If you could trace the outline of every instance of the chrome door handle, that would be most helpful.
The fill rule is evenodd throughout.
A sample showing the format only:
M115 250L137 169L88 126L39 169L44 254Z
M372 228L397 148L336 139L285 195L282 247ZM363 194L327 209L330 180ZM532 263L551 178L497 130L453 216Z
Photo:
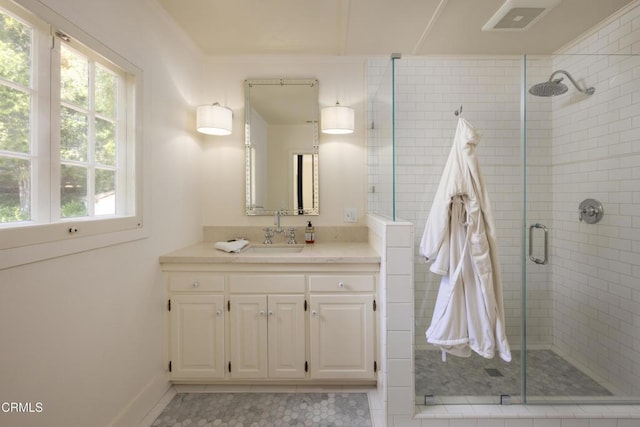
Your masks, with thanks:
M547 257L548 249L548 231L547 227L539 223L535 223L537 224L532 224L529 228L529 259L537 264L546 264L548 260L548 255ZM542 259L536 258L533 254L533 232L534 228L538 228L543 230L544 234L544 250Z

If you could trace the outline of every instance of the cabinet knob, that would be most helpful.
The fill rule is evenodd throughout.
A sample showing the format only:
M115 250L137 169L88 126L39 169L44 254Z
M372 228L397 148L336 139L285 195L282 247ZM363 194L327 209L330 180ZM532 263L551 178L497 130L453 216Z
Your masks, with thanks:
M274 316L275 313L272 311L270 311L268 312L269 316Z
M217 310L216 312L216 316L220 317L222 313L221 314L221 310Z
M317 311L313 310L311 312L312 317L313 316L317 316Z
M199 283L198 281L194 281L192 284L193 289L194 288L198 288L199 287Z
M339 288L343 288L345 287L345 283L341 281L342 282L339 282L338 286Z
M263 310L262 309L259 313L260 316L265 316L265 311Z

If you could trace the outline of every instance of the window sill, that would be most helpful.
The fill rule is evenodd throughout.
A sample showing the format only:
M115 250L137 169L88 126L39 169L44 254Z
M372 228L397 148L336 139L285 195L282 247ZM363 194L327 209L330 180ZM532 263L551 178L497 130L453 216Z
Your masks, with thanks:
M85 236L74 237L61 240L3 249L0 250L0 270L41 261L65 256L82 252L148 238L150 234L148 228L142 226L138 228Z

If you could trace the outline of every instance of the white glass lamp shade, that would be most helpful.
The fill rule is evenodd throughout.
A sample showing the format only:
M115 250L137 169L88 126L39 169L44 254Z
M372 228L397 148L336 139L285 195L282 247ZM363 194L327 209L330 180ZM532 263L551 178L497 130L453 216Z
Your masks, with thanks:
M196 113L197 115L196 119L197 131L204 134L221 136L226 135L230 135L232 131L232 110L217 104L199 106Z
M329 134L349 134L354 132L355 115L353 108L342 106L337 102L335 106L327 107L321 110L321 132Z

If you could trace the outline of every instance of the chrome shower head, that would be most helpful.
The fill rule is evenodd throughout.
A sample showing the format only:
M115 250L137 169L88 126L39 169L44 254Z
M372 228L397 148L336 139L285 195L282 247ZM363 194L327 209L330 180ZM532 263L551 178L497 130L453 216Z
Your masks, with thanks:
M560 79L551 80L533 85L529 90L532 95L545 97L561 95L567 92L568 88L565 84L561 83L564 78L558 78Z
M556 74L561 73L567 76L577 90L588 95L591 95L596 92L594 87L590 87L586 89L581 89L569 73L563 70L559 70L552 73L548 81L534 85L528 90L532 95L546 97L559 95L569 91L566 85L562 83L563 78L553 79Z

